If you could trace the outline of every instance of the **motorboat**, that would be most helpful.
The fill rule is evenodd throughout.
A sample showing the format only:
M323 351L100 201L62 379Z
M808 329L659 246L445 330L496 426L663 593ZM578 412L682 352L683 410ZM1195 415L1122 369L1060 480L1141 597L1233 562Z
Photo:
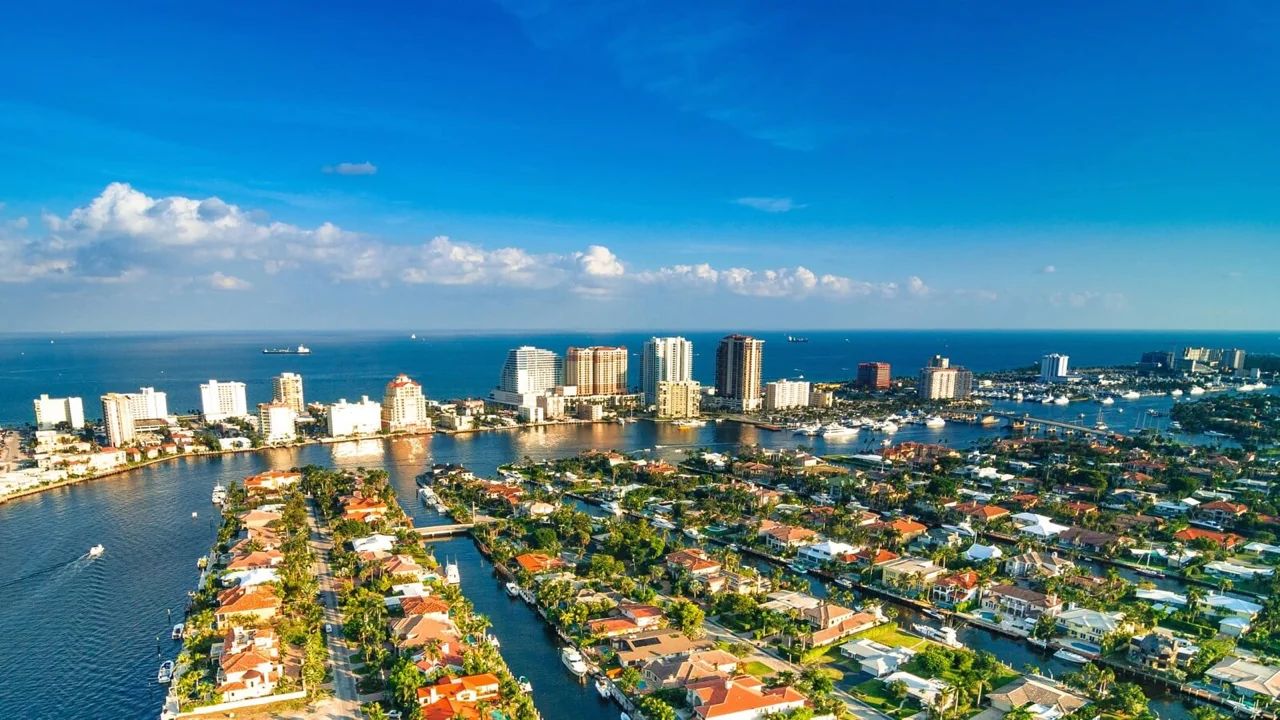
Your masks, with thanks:
M891 421L886 420L879 426L878 430L885 434L893 434L899 431L899 425Z
M572 647L566 647L561 650L561 658L564 665L576 676L581 677L587 673L588 667L580 652L576 649Z
M1188 391L1188 394L1193 395L1202 395L1207 391L1202 387L1193 385Z
M655 518L652 522L652 526L665 530L674 530L676 527L674 523L668 520L661 518Z
M835 584L843 588L848 589L852 589L854 585L852 581L848 578L844 577L839 577L834 580Z
M172 681L174 668L174 662L170 660L166 660L160 666L157 673L157 683L167 685Z
M859 429L855 427L849 427L833 422L822 426L818 434L825 438L842 437L849 437L857 434Z
M963 644L957 639L955 629L951 627L935 628L931 626L920 624L913 624L912 629L915 633L923 637L953 648L963 647Z
M610 684L605 677L601 676L596 679L594 685L596 692L603 698L609 698L611 694Z
M226 488L220 484L216 484L212 491L211 498L211 502L216 505L222 505L226 499Z
M807 424L799 427L794 430L793 434L803 436L815 436L819 434L822 428L822 426L818 424Z
M184 628L184 624L180 623L174 625L171 631L171 639L176 640L180 640L183 638Z
M448 585L456 585L460 583L460 572L456 562L451 561L445 564L445 580Z
M700 532L696 528L690 527L686 528L682 531L684 535L692 539L696 540L702 537Z
M1053 398L1052 403L1056 405L1065 405L1069 404L1070 400L1066 395L1062 395Z
M1180 389L1176 388L1171 390L1169 394L1173 397L1180 397L1185 393Z
M925 419L923 424L927 428L931 428L935 429L944 427L946 425L946 421L942 417L934 415L936 416L931 416Z
M526 678L528 677L521 675L517 680L517 684L521 691L527 693L532 693L532 683Z
M513 597L517 597L520 593L520 587L514 582L506 582L505 585L505 590L508 596Z
M705 426L706 422L705 420L695 419L685 419L681 420L677 420L673 422L674 426L681 429L693 429Z
M615 516L621 516L624 512L618 501L609 501L604 503L603 507Z
M1120 397L1126 400L1136 400L1141 398L1141 394L1135 390L1128 390L1120 395Z
M101 556L105 551L105 547L101 544L97 544L89 549L87 553L90 558L95 558Z
M1115 403L1115 399L1110 396L1105 396L1099 400L1099 403L1103 405L1112 405Z
M1054 653L1053 657L1068 663L1079 664L1086 664L1090 662L1090 659L1084 656L1065 649L1061 649Z
M790 570L799 574L808 574L808 568L804 565L798 562L793 562L788 565Z

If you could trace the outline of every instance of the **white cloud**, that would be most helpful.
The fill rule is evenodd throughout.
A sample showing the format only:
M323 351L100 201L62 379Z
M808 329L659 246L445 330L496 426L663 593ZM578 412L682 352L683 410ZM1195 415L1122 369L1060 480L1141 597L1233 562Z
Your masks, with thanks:
M772 298L800 298L814 296L837 298L864 297L872 295L889 298L896 295L896 283L873 283L833 274L817 274L803 266L762 270L754 270L738 267L717 270L707 263L692 265L675 265L637 274L636 279L645 284L663 284L678 289L709 290L718 289L739 295Z
M625 274L624 266L617 256L604 246L593 245L588 247L586 253L577 253L577 259L583 273L590 277L619 277Z
M377 166L370 162L367 161L358 163L345 162L323 167L322 171L327 174L333 174L349 176L364 176L376 174L378 170Z
M741 197L732 201L736 204L769 213L784 213L807 206L795 203L791 197Z
M1056 266L1050 264L1042 267L1040 271L1043 274L1053 274L1057 272Z
M927 297L933 292L919 276L911 276L907 282L907 290L910 295L917 297Z
M1049 296L1049 301L1051 305L1076 309L1099 306L1111 310L1118 310L1126 308L1129 303L1125 294L1116 292L1076 291L1074 292L1057 292Z
M208 281L211 288L224 291L236 291L251 289L251 283L243 279L233 276L225 274L219 271L216 271L208 277Z

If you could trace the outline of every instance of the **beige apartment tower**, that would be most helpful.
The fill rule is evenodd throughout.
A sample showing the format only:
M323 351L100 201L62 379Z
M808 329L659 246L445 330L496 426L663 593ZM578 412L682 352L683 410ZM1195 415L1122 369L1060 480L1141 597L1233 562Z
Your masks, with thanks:
M382 429L387 431L428 430L432 424L427 414L427 404L421 385L403 373L387 384L381 409L381 421Z
M694 418L699 416L700 412L701 386L697 381L658 381L657 388L656 409L658 419L675 419Z
M730 335L722 339L717 348L715 381L717 395L729 401L732 406L744 412L752 412L760 409L762 400L761 385L763 350L764 341L745 335Z
M285 405L292 409L295 413L301 415L305 410L305 404L302 377L296 373L286 372L273 378L272 384L273 390L273 402Z
M576 386L579 395L622 395L627 393L628 355L625 347L592 346L583 348L575 347L568 348L565 361L565 386Z

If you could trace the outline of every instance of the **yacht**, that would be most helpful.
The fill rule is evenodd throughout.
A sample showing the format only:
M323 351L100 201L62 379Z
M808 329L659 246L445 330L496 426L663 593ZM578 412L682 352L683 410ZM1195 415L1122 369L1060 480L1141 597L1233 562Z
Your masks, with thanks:
M1068 397L1064 395L1053 397L1052 403L1056 405L1067 405L1070 401Z
M1113 405L1115 401L1113 397L1107 396L1099 400L1100 404L1105 405Z
M1251 392L1257 389L1256 386L1250 383L1245 383L1236 387L1237 392Z
M1204 388L1199 386L1194 385L1188 390L1188 394L1193 395L1201 395L1206 392Z
M1126 400L1135 400L1140 399L1141 396L1140 393L1135 390L1128 390L1120 395L1120 397Z
M1084 656L1065 649L1061 649L1054 653L1053 657L1066 662L1076 664L1087 664L1091 660Z
M879 431L885 434L894 434L899 430L899 426L891 421L887 420L879 426Z
M168 684L172 681L174 666L174 662L170 660L166 660L160 666L157 673L157 682L161 684Z
M1040 399L1041 404L1053 404L1054 400L1053 396L1047 394Z
M520 592L520 587L514 582L506 582L505 585L505 590L508 596L513 597L517 597Z
M946 425L946 421L942 417L934 415L936 416L931 416L925 419L923 424L927 428L941 428Z
M532 683L526 678L528 677L522 675L517 679L517 683L520 690L526 693L532 693Z
M799 427L794 430L793 434L803 436L815 436L819 434L822 428L820 424L807 424Z
M950 627L936 628L927 625L919 624L913 624L912 629L915 633L923 637L953 648L964 647L957 638L955 629Z
M1023 402L1025 398L1024 394L1020 391L1015 393L1012 397L1013 401L1018 402Z
M101 544L97 544L89 549L88 553L87 553L90 558L95 558L101 556L105 551L105 547Z
M846 437L858 434L858 428L852 428L833 422L823 426L818 433L824 437Z
M597 678L594 684L597 693L603 698L609 698L611 694L608 680L602 676Z
M184 625L181 623L179 623L174 625L171 631L171 639L176 640L181 640L183 637L184 629Z
M692 539L696 540L701 538L701 534L696 528L690 527L691 528L686 528L682 531L684 535Z
M802 575L808 573L808 568L804 565L797 561L798 562L793 562L788 565L789 569L794 572Z
M579 651L572 647L566 647L561 650L561 658L564 665L576 676L581 677L587 673L588 669L585 661Z
M624 512L618 501L609 501L604 503L603 507L615 516L621 516Z
M681 420L677 420L673 422L674 426L681 429L692 429L702 427L706 425L706 421L698 419L685 419Z
M212 491L211 498L211 502L216 505L221 505L225 502L226 496L226 488L220 484L216 484Z
M652 525L660 529L667 530L673 530L676 528L675 524L668 520L661 518L656 518L652 521Z
M1179 397L1183 395L1183 390L1176 388L1171 390L1169 394L1174 397Z
M460 574L458 566L456 562L452 561L445 564L445 580L447 584L456 585L460 583Z

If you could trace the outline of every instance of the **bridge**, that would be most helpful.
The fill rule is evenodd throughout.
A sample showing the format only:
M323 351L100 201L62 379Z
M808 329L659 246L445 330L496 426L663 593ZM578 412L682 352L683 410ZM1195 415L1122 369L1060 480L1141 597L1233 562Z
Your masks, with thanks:
M414 531L425 539L436 539L465 534L478 525L494 522L497 518L481 515L475 517L472 522L424 526L412 528Z
M1028 424L1062 429L1085 434L1107 437L1112 437L1118 435L1115 431L1108 429L1104 430L1093 427L1060 421L1033 417L1027 414L1019 414L1011 412L995 411L990 411L985 414L1004 418L1011 421L1020 421Z

